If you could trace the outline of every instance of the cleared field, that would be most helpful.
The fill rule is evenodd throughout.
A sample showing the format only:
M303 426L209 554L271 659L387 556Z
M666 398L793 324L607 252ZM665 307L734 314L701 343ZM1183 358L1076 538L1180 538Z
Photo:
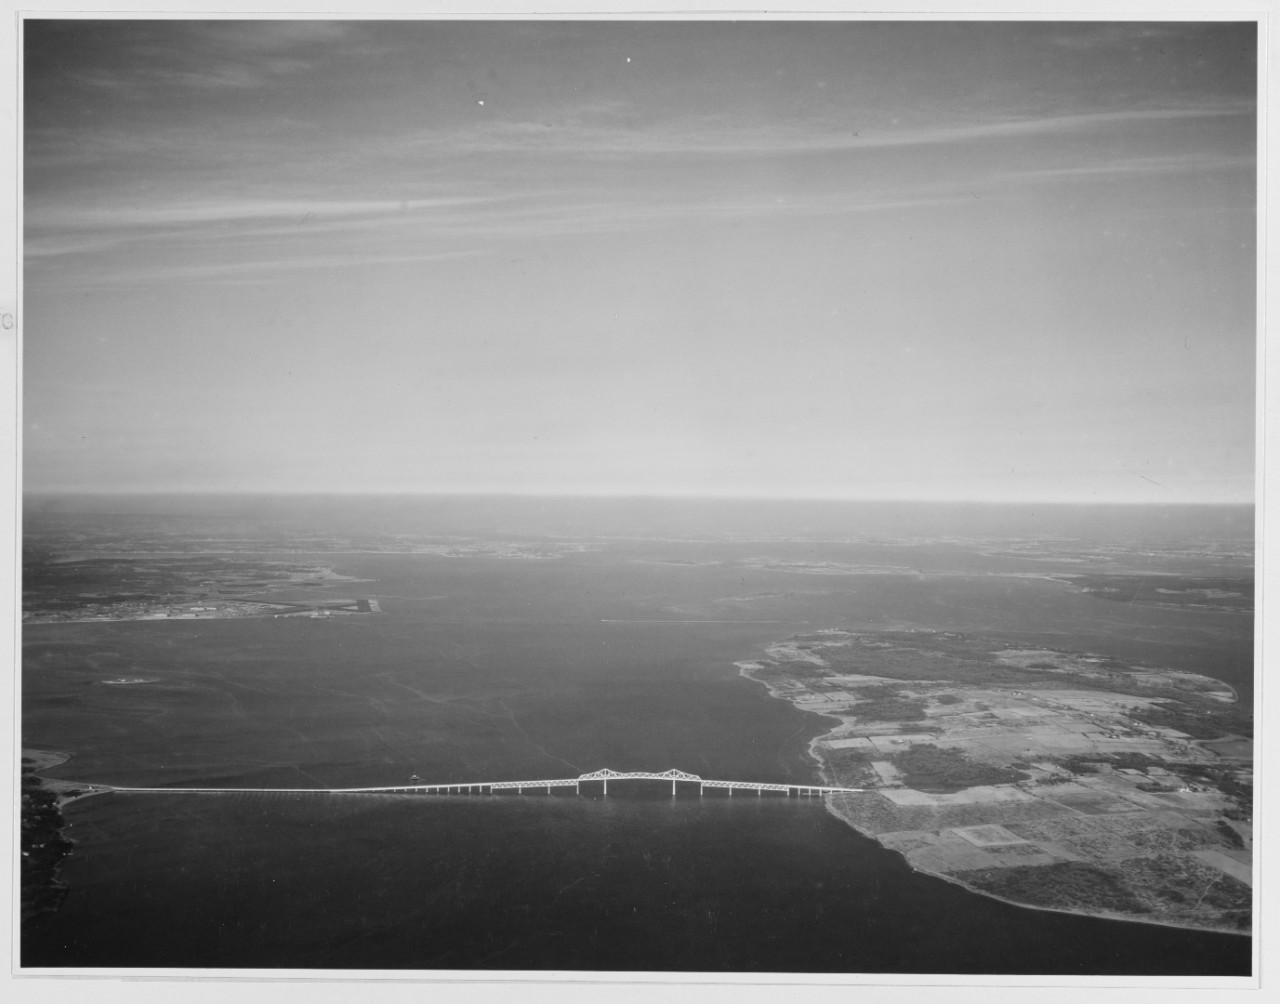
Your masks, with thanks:
M833 779L852 778L879 790L832 798L832 811L901 854L915 867L1018 902L1230 930L1249 926L1242 892L1252 880L1249 841L1235 828L1251 811L1250 740L1227 732L1248 724L1247 715L1222 700L1231 688L1198 674L1158 670L1082 653L1012 647L967 635L915 631L896 633L828 632L769 649L775 659L801 653L807 671L790 697L800 709L821 710L842 720L827 742L815 745ZM896 720L905 706L920 707L928 732ZM1185 723L1216 738L1199 742L1174 724Z

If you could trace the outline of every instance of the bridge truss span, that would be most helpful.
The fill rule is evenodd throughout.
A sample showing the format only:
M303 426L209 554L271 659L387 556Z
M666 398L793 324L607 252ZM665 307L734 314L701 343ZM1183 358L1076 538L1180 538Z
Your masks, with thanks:
M169 787L154 788L93 785L95 790L140 793L205 793L238 792L283 793L460 795L494 794L501 791L515 791L519 794L542 791L549 795L556 788L574 788L576 794L582 794L583 784L600 783L602 794L607 796L609 782L646 781L670 781L672 798L676 796L678 784L697 785L700 796L706 788L727 790L730 797L736 792L753 792L758 798L766 792L779 793L789 797L820 797L828 794L861 792L867 789L816 785L710 779L676 769L659 772L632 771L620 772L605 768L581 774L575 778L437 783L416 783L399 785L355 788L243 788Z
M664 781L670 783L672 797L676 795L679 784L697 785L700 795L706 788L727 790L730 796L739 791L753 792L758 798L766 792L778 793L790 797L822 796L831 793L856 793L866 789L819 785L711 779L677 769L660 772L640 771L623 772L605 768L570 778L401 785L397 786L335 790L351 793L459 794L486 794L514 790L518 793L542 791L549 794L556 788L572 787L581 795L584 784L599 782L601 794L608 795L609 782L644 781Z

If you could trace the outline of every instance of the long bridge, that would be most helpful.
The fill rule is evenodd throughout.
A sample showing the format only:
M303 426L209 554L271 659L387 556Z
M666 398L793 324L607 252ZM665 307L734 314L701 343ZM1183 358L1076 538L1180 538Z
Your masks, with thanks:
M583 782L602 782L602 794L607 796L609 781L653 780L670 782L672 797L676 796L678 783L697 784L700 796L705 788L727 789L730 797L737 791L753 791L758 798L766 792L781 793L788 797L818 797L831 793L849 793L866 791L860 788L704 779L698 775L674 769L661 772L619 772L606 768L579 775L575 778L505 781L439 783L417 783L388 786L352 788L314 788L136 787L93 785L95 790L158 793L214 793L247 792L356 794L493 794L500 791L514 791L518 794L543 790L549 795L554 788L574 787L576 794L581 794Z

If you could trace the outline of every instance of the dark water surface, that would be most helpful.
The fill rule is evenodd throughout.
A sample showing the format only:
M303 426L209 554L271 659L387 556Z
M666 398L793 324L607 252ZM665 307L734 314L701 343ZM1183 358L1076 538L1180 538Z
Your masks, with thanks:
M66 876L73 889L56 925L27 944L26 965L233 967L912 973L1211 974L1247 971L1248 939L1023 911L911 872L898 857L859 836L816 804L770 798L681 795L655 785L653 791L600 798L534 795L489 798L304 795L115 795L88 800L73 814L81 852Z
M366 580L323 587L330 596L377 596L385 614L336 618L31 625L24 632L24 745L72 752L58 776L123 785L336 787L403 783L412 773L439 782L572 777L594 769L691 771L705 777L794 783L819 782L806 743L834 723L770 698L732 665L795 633L830 627L960 629L1068 649L1096 651L1209 674L1251 694L1251 625L1247 617L1109 603L1026 573L1077 569L945 544L610 540L594 550L541 560L401 554L287 554ZM866 973L1247 974L1250 939L1030 911L995 902L922 875L826 813L816 801L734 797L639 784L600 796L436 797L241 794L103 795L72 803L65 812L76 850L65 866L66 902L24 929L22 963L31 966L533 969ZM822 575L761 567L758 559L904 565L895 574ZM1203 568L1221 560L1132 554L1130 562ZM101 684L120 675L156 681L132 687Z

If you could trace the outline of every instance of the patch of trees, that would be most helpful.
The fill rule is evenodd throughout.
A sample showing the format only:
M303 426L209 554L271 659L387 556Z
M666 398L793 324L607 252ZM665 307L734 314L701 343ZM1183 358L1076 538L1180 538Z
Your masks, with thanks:
M826 669L811 663L799 662L789 662L778 668L778 673L798 680L818 680L825 679L832 674Z
M1126 712L1130 718L1154 727L1167 727L1185 733L1195 739L1206 740L1218 739L1230 734L1236 734L1253 737L1253 721L1251 713L1237 705L1213 707L1194 707L1182 701L1166 701L1159 704L1144 708L1139 707L1130 709Z
M954 792L977 786L1013 783L1029 779L1029 775L1019 770L989 765L971 760L958 750L941 748L932 744L913 744L908 750L895 754L890 760L902 775L903 783L910 788L938 793Z
M1229 846L1235 849L1243 849L1245 845L1242 836L1231 826L1223 820L1215 820L1215 827L1220 835Z
M1076 774L1094 774L1099 772L1100 765L1109 765L1115 769L1127 769L1144 770L1148 767L1161 764L1159 760L1140 753L1117 753L1113 754L1095 754L1089 755L1073 754L1061 758L1056 762Z
M65 892L56 880L57 867L73 846L62 834L62 818L55 793L44 786L25 761L21 784L21 913L24 918L45 910L56 909Z
M1131 695L1134 690L1135 667L1115 658L1094 664L1097 671L1110 672L1111 676L1091 676L1068 671L1058 671L1049 676L1042 670L1055 667L1046 660L1032 665L1040 668L1022 668L997 662L994 652L1000 641L978 639L961 633L920 633L886 632L876 636L875 642L856 643L846 648L825 650L824 655L836 673L847 672L874 675L904 681L953 681L959 684L1027 690L1065 687ZM1188 696L1186 691L1171 687L1143 687L1142 695L1158 699L1181 700Z
M819 667L806 664L789 664L785 666L767 665L751 671L751 677L761 681L780 681L789 679L809 681L817 681L825 678L828 674Z
M987 869L965 872L965 881L989 893L1018 902L1047 907L1070 908L1093 911L1104 910L1131 913L1145 913L1150 912L1118 876L1081 862L1058 862L1047 865Z
M1177 903L1198 903L1205 907L1228 912L1228 922L1233 922L1232 915L1249 910L1252 904L1252 892L1248 885L1198 862L1195 858L1171 853L1163 853L1126 860L1122 866L1132 882L1161 900Z
M1209 764L1181 763L1177 765L1178 774L1189 779L1193 778L1203 783L1213 786L1235 802L1237 809L1247 816L1252 809L1253 801L1253 785L1237 780L1230 768Z
M1145 770L1148 766L1159 765L1160 761L1143 753L1122 752L1107 755L1108 761L1117 769L1128 769Z
M946 680L968 685L989 686L1005 685L1025 689L1033 686L1042 678L1042 674L997 663L993 659L980 659L971 654L946 653L944 659L917 649L882 649L869 648L854 651L848 655L824 654L828 661L837 671L861 673L905 681L927 681Z
M887 721L909 721L914 722L925 716L926 703L923 699L906 697L900 692L888 686L881 685L861 688L856 693L860 700L852 709L852 713L860 720Z
M863 751L850 748L830 750L824 753L823 759L839 781L853 785L875 781L876 775L871 766L871 757Z
M852 713L860 720L891 722L915 721L925 714L925 707L922 701L908 699L882 699L858 704L852 708Z

